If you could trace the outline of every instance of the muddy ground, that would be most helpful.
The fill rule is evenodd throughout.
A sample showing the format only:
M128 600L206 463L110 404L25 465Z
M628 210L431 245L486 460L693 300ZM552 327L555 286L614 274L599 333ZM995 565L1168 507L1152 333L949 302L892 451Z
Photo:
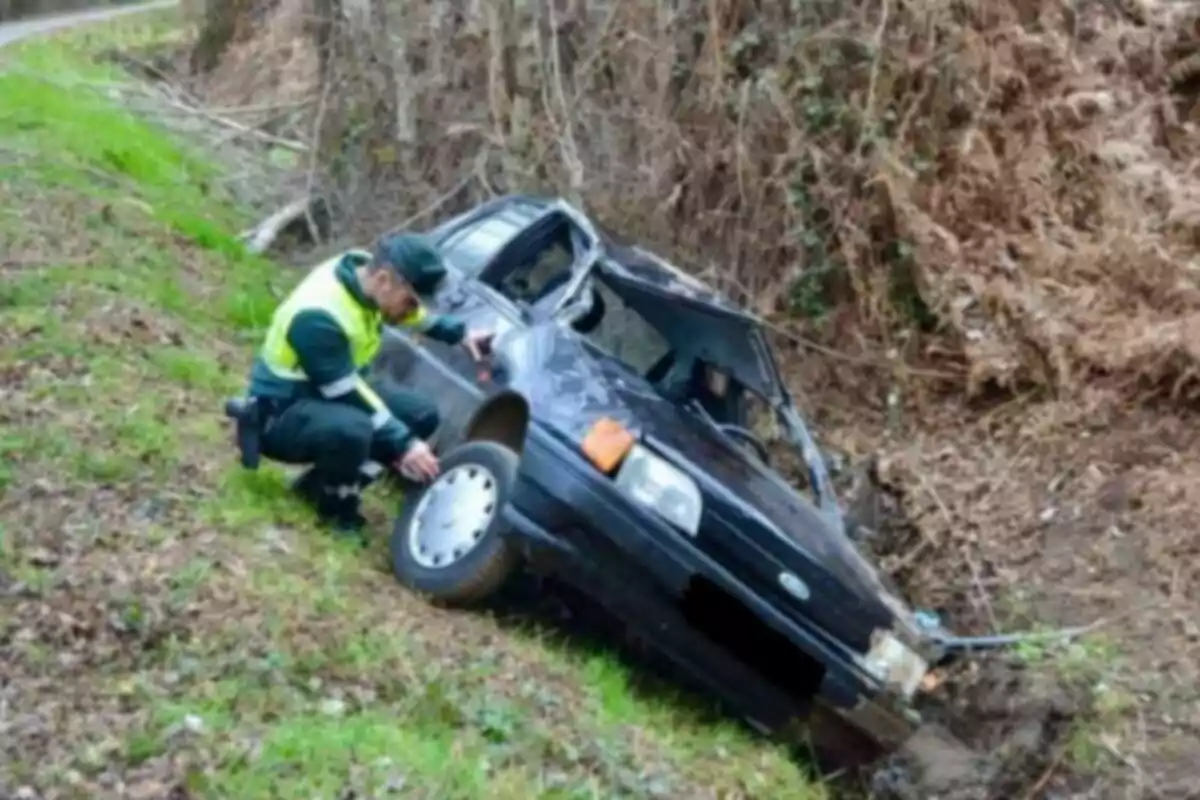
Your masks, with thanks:
M993 408L963 407L953 402L913 415L902 436L888 435L881 408L873 441L861 416L831 410L826 417L827 432L852 431L846 439L879 456L884 489L874 547L887 574L917 606L938 609L951 627L966 634L1088 626L1089 632L1070 644L1028 643L953 670L933 697L934 736L916 742L908 760L934 784L911 786L907 772L882 771L882 796L1009 797L1190 797L1194 792L1196 701L1197 603L1189 559L1198 509L1187 501L1198 470L1188 409L1132 407L1118 394L1093 389L1083 398L1015 402Z

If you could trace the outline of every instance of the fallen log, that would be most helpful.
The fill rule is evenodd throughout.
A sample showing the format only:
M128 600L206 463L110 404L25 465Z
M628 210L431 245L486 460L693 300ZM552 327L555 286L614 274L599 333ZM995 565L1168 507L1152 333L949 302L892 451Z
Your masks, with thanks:
M288 204L276 211L248 230L243 232L239 238L245 242L247 251L254 254L261 254L270 248L282 232L295 222L303 218L307 226L311 227L311 212L314 200L306 195ZM316 231L310 229L309 233L315 241L320 241Z

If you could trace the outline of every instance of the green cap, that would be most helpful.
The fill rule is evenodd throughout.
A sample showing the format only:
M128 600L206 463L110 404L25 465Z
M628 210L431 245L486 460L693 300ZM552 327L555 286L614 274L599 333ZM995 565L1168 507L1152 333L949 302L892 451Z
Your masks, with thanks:
M389 267L408 282L420 294L429 294L436 288L446 274L446 269L437 250L426 237L418 234L406 234L402 233L383 236L375 247L374 256L376 262Z

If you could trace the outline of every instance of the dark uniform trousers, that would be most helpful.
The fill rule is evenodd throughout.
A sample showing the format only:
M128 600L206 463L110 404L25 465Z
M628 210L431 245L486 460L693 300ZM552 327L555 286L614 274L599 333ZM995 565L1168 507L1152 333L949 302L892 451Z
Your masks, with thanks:
M290 464L312 464L312 478L325 487L353 487L360 490L403 454L392 452L391 443L376 435L370 414L347 403L313 397L290 401L268 419L262 438L262 455L277 461ZM437 406L424 395L403 389L387 379L372 377L367 381L387 406L392 415L405 424L417 438L428 440L440 425Z

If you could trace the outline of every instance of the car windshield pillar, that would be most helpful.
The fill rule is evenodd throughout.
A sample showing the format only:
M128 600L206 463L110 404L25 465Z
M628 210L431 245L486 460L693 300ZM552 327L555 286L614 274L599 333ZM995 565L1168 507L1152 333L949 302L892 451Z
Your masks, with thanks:
M593 246L581 257L573 268L573 273L559 298L545 313L545 318L554 318L568 313L570 308L580 303L589 277L599 257L599 250Z
M799 412L786 395L776 406L776 413L783 424L791 444L798 450L806 466L810 483L817 498L819 508L839 533L845 533L845 522L824 457Z

